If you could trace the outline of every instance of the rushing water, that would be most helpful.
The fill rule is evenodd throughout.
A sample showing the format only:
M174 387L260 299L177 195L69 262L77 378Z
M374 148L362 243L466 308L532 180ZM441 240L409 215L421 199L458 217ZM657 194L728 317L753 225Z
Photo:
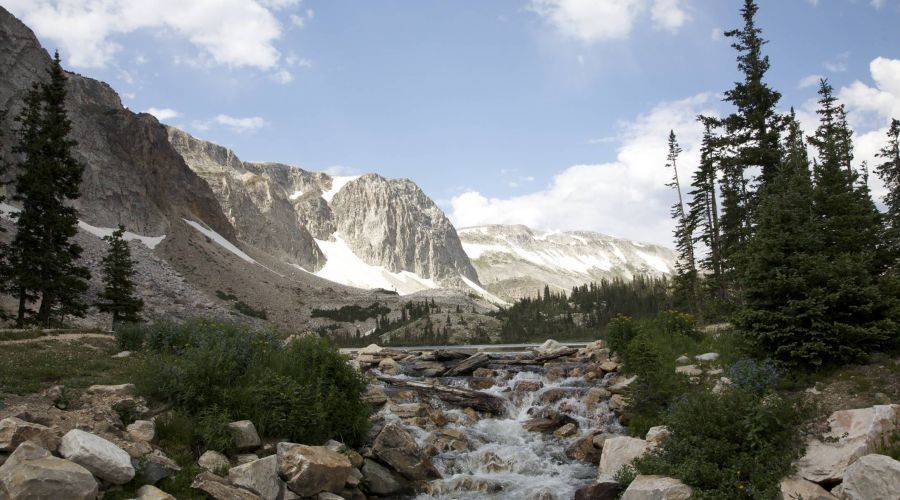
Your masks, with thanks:
M549 380L540 366L495 370L495 385L484 391L502 397L507 403L506 414L498 417L482 416L473 423L449 423L444 428L457 430L464 434L470 446L462 451L451 449L441 451L431 459L444 478L430 482L428 493L420 494L417 499L477 499L485 498L558 500L571 499L578 488L597 480L596 465L569 459L564 452L569 445L592 430L600 429L612 433L619 433L623 430L605 403L599 403L590 412L581 400L588 387L604 384L600 379L587 384L582 377ZM575 419L580 427L575 435L565 438L525 430L522 424L547 407L557 410ZM547 404L541 402L541 394L556 388L568 388L573 395ZM434 407L441 408L451 421L467 422L461 409L449 407L436 400L428 402ZM534 392L515 393L515 385L521 381L540 381L544 387ZM406 424L421 446L425 447L430 432L415 426ZM441 379L446 384L466 387L468 377ZM386 420L399 420L387 406L381 410Z

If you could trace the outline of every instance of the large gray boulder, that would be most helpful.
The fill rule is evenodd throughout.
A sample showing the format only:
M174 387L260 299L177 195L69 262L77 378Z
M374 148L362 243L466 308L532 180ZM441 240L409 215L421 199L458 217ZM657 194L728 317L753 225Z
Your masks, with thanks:
M841 487L841 498L846 500L895 499L900 498L900 462L888 456L875 454L870 454L860 458L847 468L844 472Z
M136 500L176 500L175 497L151 485L145 485L137 490L137 496Z
M101 479L114 484L124 484L130 481L135 475L135 471L128 453L109 441L93 434L77 429L73 429L63 436L59 449L60 454L65 458L82 466Z
M396 476L388 469L374 461L366 458L361 469L365 483L371 493L378 495L385 496L395 495L405 489L405 480Z
M284 483L279 477L278 473L277 458L274 454L270 456L245 464L231 468L228 473L228 479L232 483L250 490L260 495L263 500L276 500L282 495L285 487Z
M288 489L301 496L312 496L324 491L339 493L344 487L353 468L351 462L345 455L333 451L323 446L310 446L299 444L283 442L277 444L277 464L279 476L287 483Z
M211 450L207 450L198 458L198 465L205 470L216 473L221 471L228 470L231 466L229 459L224 455L218 452Z
M98 494L98 483L89 471L76 463L52 456L49 451L27 440L17 448L0 467L0 498L12 500L54 500L58 499L85 500L94 500Z
M623 500L686 500L692 497L692 489L678 480L673 478L663 476L651 475L638 475L626 489L621 498Z
M56 450L59 444L59 436L51 429L42 425L26 421L16 417L10 417L0 420L0 452L12 452L22 443L26 441L31 441L50 451Z
M603 448L598 469L599 478L601 481L606 480L612 480L620 469L629 464L646 453L650 446L648 442L641 439L624 436L617 436L606 439L603 444Z
M373 451L377 457L408 479L413 480L426 480L440 476L428 457L418 445L412 435L396 422L386 424L376 438L373 444Z
M192 482L191 487L202 491L211 497L216 500L261 500L260 496L248 490L233 485L223 478L216 475L210 472L206 471L196 476Z
M261 440L253 423L248 420L229 422L228 427L232 435L236 448L241 451L258 449L261 445Z
M836 497L819 485L798 476L792 476L782 480L779 486L780 490L780 500L794 500L798 499L809 500L836 500Z

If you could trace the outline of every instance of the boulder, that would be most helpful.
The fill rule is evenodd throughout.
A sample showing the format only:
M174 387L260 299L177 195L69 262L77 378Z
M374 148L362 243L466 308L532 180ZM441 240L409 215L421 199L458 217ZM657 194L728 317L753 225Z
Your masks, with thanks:
M109 441L93 434L74 428L63 437L58 451L63 457L84 467L94 475L112 484L124 484L130 481L135 475L135 471L128 453Z
M157 449L144 456L142 461L138 463L139 467L135 465L136 460L132 460L132 464L138 472L136 477L142 482L148 484L154 484L163 479L172 476L181 471L181 467L176 462L165 455L162 451Z
M615 481L601 481L581 488L576 491L574 499L577 500L614 500L618 499L624 487Z
M842 480L844 470L857 459L886 444L890 434L900 428L900 403L834 412L828 419L830 429L823 440L814 439L808 442L805 454L796 464L799 476L813 482L826 485L834 485Z
M841 487L842 499L856 500L900 498L900 462L888 456L876 454L871 454L859 458L844 471Z
M374 385L369 385L366 390L361 399L366 402L374 406L379 406L385 404L388 399L386 393L382 387Z
M692 497L692 489L678 480L670 477L651 475L638 475L626 489L621 498L623 500L686 500Z
M216 500L262 500L260 496L250 491L230 484L225 479L205 470L195 477L191 485L192 488L201 490L211 497Z
M476 369L472 372L473 377L480 378L493 378L495 375L495 371L489 368L481 367Z
M213 472L225 471L229 469L231 465L227 457L220 453L212 450L207 450L202 454L198 460L198 465L205 470Z
M675 369L675 373L685 375L691 377L697 377L703 374L703 370L695 365L691 364L689 365L677 366Z
M837 498L826 490L817 484L797 476L792 476L782 480L780 484L780 500L794 500L798 499L809 500L836 500Z
M385 349L373 343L365 347L358 350L358 354L367 355L372 355L381 353Z
M440 477L440 475L418 445L412 435L396 422L389 422L383 428L376 438L373 444L373 453L385 463L389 465L406 478L412 480L425 480Z
M604 372L614 372L618 371L620 366L619 363L609 360L603 362L599 364L600 369Z
M91 386L87 389L87 393L96 395L113 396L132 396L135 392L135 385L130 383L114 385L95 385Z
M589 411L593 409L601 401L611 396L611 392L604 388L594 387L589 389L587 393L582 400L586 407Z
M241 465L249 463L257 460L261 457L254 453L245 453L243 454L239 454L235 455L235 461L237 465Z
M620 469L646 453L649 447L649 443L641 439L624 436L617 436L609 438L604 441L598 471L600 480L612 480Z
M97 497L99 488L97 481L87 469L71 461L52 456L49 451L30 441L26 441L17 448L0 467L0 498L12 500L49 499L62 498L76 500L93 500Z
M514 385L513 389L516 394L523 394L529 392L534 392L541 389L543 387L543 383L539 380L519 380Z
M665 426L654 426L649 429L644 439L653 446L659 445L665 437L667 437L670 433L669 429Z
M240 450L252 450L261 447L261 440L253 423L248 420L229 422L228 427L232 435L236 448Z
M536 353L541 356L553 354L559 351L567 349L567 347L552 339L547 339L545 342L535 349Z
M128 433L134 440L144 442L151 442L155 436L155 425L153 421L147 420L137 420L128 425L126 429Z
M676 364L679 365L685 365L690 364L690 358L685 355L680 355L676 360Z
M719 359L719 354L714 352L705 353L698 355L694 356L694 359L702 363L707 363L715 361Z
M389 374L394 375L398 373L400 368L399 363L392 358L388 357L381 360L378 365L378 369L385 374Z
M126 358L131 356L133 352L129 351L122 351L113 355L112 354L112 358Z
M627 377L620 375L614 379L612 385L608 388L611 393L618 394L622 394L626 392L631 384L637 379L637 376L635 375L631 377Z
M341 442L331 439L323 445L330 450L345 455L350 460L351 464L354 468L358 468L362 466L363 462L363 457L356 451Z
M279 477L276 454L245 464L231 468L228 472L228 480L233 484L257 493L263 500L277 500L282 493L285 486Z
M577 460L594 464L598 464L602 453L602 441L599 442L599 446L595 444L594 438L604 434L598 430L594 430L576 440L566 448L565 453L567 457L573 460Z
M137 496L136 500L176 500L175 497L151 485L145 485L137 490Z
M300 496L312 496L324 491L339 492L343 489L353 465L345 455L330 450L323 446L310 446L286 442L282 442L277 444L277 467L279 475L287 484L288 489Z
M578 431L578 426L574 423L567 423L554 431L554 435L559 438L564 438L569 437L575 435Z
M365 484L367 485L368 491L376 495L385 496L389 496L398 494L406 488L406 482L388 469L374 461L366 458L361 470Z
M0 420L0 452L11 452L18 448L20 444L26 441L31 441L44 448L51 451L56 450L59 444L59 437L53 430L46 426L26 421L16 417L11 417Z
M623 395L619 394L613 394L609 400L608 405L611 410L617 411L621 411L628 407L628 401Z

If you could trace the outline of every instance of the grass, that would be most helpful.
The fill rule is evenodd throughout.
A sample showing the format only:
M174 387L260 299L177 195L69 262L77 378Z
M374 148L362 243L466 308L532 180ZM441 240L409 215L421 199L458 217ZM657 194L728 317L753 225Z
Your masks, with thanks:
M15 329L17 330L0 330L0 341L9 341L39 338L46 334L40 329L29 329L21 330Z
M111 358L118 350L113 340L87 338L74 341L64 342L50 340L25 344L4 345L0 350L0 393L23 395L37 392L50 386L60 384L70 388L83 388L96 384L115 384L128 382L128 371L133 358Z

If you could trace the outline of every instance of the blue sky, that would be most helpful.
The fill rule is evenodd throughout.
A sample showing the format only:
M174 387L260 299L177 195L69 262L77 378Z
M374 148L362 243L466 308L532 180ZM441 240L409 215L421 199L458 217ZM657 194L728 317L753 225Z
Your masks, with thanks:
M243 159L279 161L310 169L346 173L372 172L415 180L460 225L494 222L527 224L547 229L588 229L663 243L671 241L663 146L667 129L675 127L685 145L685 177L696 160L699 131L693 118L699 112L726 113L717 96L737 78L733 51L721 32L739 25L738 0L175 0L136 2L125 0L0 0L36 31L47 49L59 48L67 68L109 82L133 111L151 111L165 122L231 148ZM856 156L869 159L878 147L889 117L900 115L900 0L762 0L759 22L770 42L766 49L773 62L769 82L784 94L783 107L794 105L811 132L816 75L829 77L847 105L860 140Z

